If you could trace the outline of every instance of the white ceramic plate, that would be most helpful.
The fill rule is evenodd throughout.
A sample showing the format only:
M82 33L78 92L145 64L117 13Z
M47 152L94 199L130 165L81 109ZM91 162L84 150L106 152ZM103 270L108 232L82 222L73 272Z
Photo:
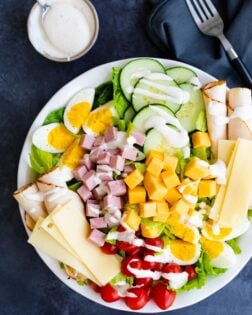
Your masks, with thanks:
M87 87L95 87L104 82L110 79L112 67L117 66L122 66L127 63L130 59L111 62L92 69L84 73L73 80L60 89L49 101L39 113L32 125L25 140L19 163L18 172L18 188L25 184L31 182L32 178L32 174L28 164L28 158L32 142L31 141L33 131L42 125L43 121L49 112L65 105L72 96L81 89ZM224 274L215 278L208 279L206 285L200 290L194 290L184 293L178 295L173 305L169 310L173 310L185 307L201 301L222 288L232 280L243 268L252 256L252 249L251 245L252 235L252 227L238 240L242 250L242 255L237 256L237 263L234 267L230 269ZM83 296L99 304L116 309L130 311L123 301L111 303L107 303L102 300L99 294L95 293L92 289L87 286L79 286L74 280L68 279L65 273L60 267L58 262L37 250L39 256L57 277L69 287ZM184 66L192 68L198 75L201 82L205 84L216 79L208 74L198 69L176 61L162 59L158 59L165 67L176 66ZM147 313L162 312L153 302L149 302L146 306L138 311ZM21 215L27 234L30 234L24 223L24 211L20 208Z

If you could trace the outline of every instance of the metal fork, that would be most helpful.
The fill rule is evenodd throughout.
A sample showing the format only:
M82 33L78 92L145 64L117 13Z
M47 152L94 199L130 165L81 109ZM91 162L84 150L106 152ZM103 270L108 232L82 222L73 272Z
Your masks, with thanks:
M225 36L223 32L224 26L223 21L218 12L211 1L212 0L186 0L187 5L196 24L201 32L209 36L214 36L218 38L223 46L231 62L234 67L239 73L249 88L252 88L252 78L248 70L234 49L229 41Z

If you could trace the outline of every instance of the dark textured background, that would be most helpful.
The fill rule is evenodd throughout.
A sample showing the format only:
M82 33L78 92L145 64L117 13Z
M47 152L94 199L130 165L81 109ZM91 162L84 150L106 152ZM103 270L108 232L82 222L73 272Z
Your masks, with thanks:
M26 244L27 236L21 222L17 205L10 194L16 189L16 178L18 161L23 142L29 127L39 111L53 94L64 84L83 72L97 65L123 58L139 56L170 57L161 53L151 44L145 32L145 21L151 8L147 0L98 0L92 1L97 9L100 20L100 31L98 40L95 46L83 59L67 64L58 64L47 60L42 57L33 49L28 40L26 32L26 19L34 0L0 0L0 151L0 283L0 315L7 315L17 314L22 315L35 314L59 315L78 314L117 314L121 312L108 309L89 301L72 291L58 280L42 262L31 246ZM170 313L172 314L188 314L221 315L226 313L247 315L252 314L252 265L250 262L235 280L219 292L202 302L192 307Z

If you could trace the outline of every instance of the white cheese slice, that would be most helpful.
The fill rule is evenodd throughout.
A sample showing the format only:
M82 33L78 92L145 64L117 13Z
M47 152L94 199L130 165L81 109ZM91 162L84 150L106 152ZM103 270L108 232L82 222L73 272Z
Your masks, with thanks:
M52 219L55 224L68 243L80 258L81 260L89 269L95 276L103 285L110 281L114 276L120 272L120 260L119 256L113 255L108 255L102 252L100 248L88 240L90 229L89 225L84 215L79 211L72 207L70 202L62 207L61 209L52 216Z
M227 166L229 162L233 151L235 147L236 141L232 140L219 140L218 143L218 159L222 160L224 161Z
M39 218L34 228L33 232L32 232L28 241L34 247L55 259L73 268L82 274L86 277L99 285L101 285L99 281L95 278L85 265L69 252L62 246L41 227L43 220L42 218Z

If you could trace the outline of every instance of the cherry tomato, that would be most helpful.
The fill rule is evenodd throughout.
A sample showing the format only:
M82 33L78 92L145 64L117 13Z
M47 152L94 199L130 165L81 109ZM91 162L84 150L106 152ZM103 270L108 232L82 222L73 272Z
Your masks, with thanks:
M180 267L178 264L172 263L168 263L170 264L167 264L163 267L162 272L167 273L181 273L182 271L181 265Z
M160 263L160 262L156 264L155 269L155 270L160 271L162 271L163 267L164 269L165 264L164 263Z
M129 256L124 259L123 260L121 263L121 271L124 275L129 276L133 276L133 274L129 271L127 267L131 260L134 259L138 259L139 262L140 260L136 257L138 256L133 255L131 256ZM137 266L135 261L134 265L137 267L140 265ZM130 266L134 268L136 268L132 266L132 265Z
M155 237L157 238L146 238L145 240L145 244L153 246L162 248L164 247L164 243L162 239L159 237Z
M117 230L119 232L123 232L127 230L121 225L120 225Z
M101 287L96 284L93 282L89 284L91 285L90 286L95 292L100 293L101 291Z
M151 278L136 278L135 283L138 286L146 287L150 287L152 285L153 279Z
M101 288L101 296L103 300L110 303L119 300L121 298L117 291L109 284L107 284Z
M169 289L166 288L168 287L164 284L160 283L158 284L152 288L152 296L154 300L158 307L164 310L165 310L170 307L173 303L175 299L176 295L176 292Z
M142 267L143 269L148 270L154 269L157 264L157 262L148 262L150 261L143 260ZM145 250L144 255L144 257L143 258L148 255L154 255L154 252L149 250Z
M150 286L148 287L145 288L145 289L148 295L148 299L149 301L152 297L152 287Z
M185 267L185 270L188 274L188 280L190 280L194 279L197 275L196 271L194 266L190 265L189 265Z
M145 289L141 288L132 288L127 291L130 292L136 295L136 297L131 297L129 296L125 297L125 302L128 307L134 310L136 310L140 309L148 302L149 298L148 293Z
M139 250L139 247L138 247L133 244L131 244L127 242L121 241L117 241L117 245L118 249L122 250L129 254L131 254L137 250Z
M101 250L105 253L110 255L118 253L117 252L117 246L109 243L107 242L105 242L103 246L102 245Z

